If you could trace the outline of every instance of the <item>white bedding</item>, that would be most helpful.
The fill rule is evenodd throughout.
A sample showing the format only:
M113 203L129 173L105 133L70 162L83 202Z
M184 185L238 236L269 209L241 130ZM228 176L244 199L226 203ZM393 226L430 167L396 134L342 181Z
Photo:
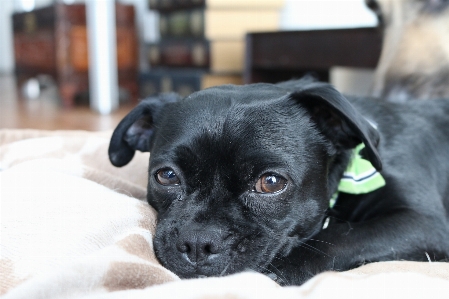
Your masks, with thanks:
M154 232L156 216L155 211L145 202L148 154L137 153L132 162L123 168L114 168L108 161L107 150L110 132L93 133L76 131L0 130L0 193L1 197L0 274L0 295L4 298L229 298L443 298L449 298L449 263L387 262L371 264L343 273L330 272L319 275L301 287L281 287L263 275L255 273L244 273L218 278L182 280L159 264L152 249L152 237Z

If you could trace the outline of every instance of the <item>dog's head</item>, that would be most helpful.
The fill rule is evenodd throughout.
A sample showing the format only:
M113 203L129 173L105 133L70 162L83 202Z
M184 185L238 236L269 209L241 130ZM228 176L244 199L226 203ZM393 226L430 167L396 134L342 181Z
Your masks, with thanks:
M340 93L328 84L300 80L277 84L257 84L242 86L220 86L197 92L182 100L170 95L144 100L114 130L109 150L110 159L115 166L126 165L132 158L135 150L151 151L147 200L158 212L158 224L154 244L157 256L163 265L182 277L215 276L251 269L261 272L275 256L287 254L293 246L317 233L321 228L331 194L335 189L348 157L349 150L364 141L366 153L374 166L380 170L381 165L376 146L378 139L377 133Z

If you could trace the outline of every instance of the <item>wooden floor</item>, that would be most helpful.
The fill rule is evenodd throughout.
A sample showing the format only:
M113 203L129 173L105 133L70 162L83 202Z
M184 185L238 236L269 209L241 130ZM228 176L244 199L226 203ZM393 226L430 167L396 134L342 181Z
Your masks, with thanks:
M9 128L24 128L54 130L77 130L100 131L113 129L118 123L133 107L129 106L121 107L116 111L110 115L101 115L91 110L87 107L63 108L60 104L57 95L56 89L50 90L46 90L39 98L31 100L21 98L20 93L16 87L14 76L0 75L0 129Z

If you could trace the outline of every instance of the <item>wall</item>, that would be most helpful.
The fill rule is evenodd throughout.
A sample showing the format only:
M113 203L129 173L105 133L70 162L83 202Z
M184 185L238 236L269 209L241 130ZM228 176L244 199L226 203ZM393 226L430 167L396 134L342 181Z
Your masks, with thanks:
M363 0L285 0L285 5L281 15L281 29L288 30L303 29L301 30L312 29L337 28L369 27L376 26L377 20L375 16L366 6Z

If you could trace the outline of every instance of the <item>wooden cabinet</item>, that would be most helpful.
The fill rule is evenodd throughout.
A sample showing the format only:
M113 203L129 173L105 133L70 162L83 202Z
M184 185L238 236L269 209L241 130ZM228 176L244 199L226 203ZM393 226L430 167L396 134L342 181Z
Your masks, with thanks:
M329 81L329 69L334 66L369 68L375 68L380 55L382 43L382 33L376 28L357 28L351 29L314 30L306 31L287 31L247 34L246 39L245 68L244 75L245 83L266 82L273 83L300 77L307 73L314 73L320 80Z
M88 91L88 45L86 21L86 9L84 4L68 5L61 3L24 13L18 13L13 15L15 66L16 75L19 86L26 80L40 74L47 74L52 76L57 82L62 101L65 106L73 106L75 96ZM119 86L128 91L132 99L136 100L138 95L138 45L134 7L130 5L116 4L117 59Z

